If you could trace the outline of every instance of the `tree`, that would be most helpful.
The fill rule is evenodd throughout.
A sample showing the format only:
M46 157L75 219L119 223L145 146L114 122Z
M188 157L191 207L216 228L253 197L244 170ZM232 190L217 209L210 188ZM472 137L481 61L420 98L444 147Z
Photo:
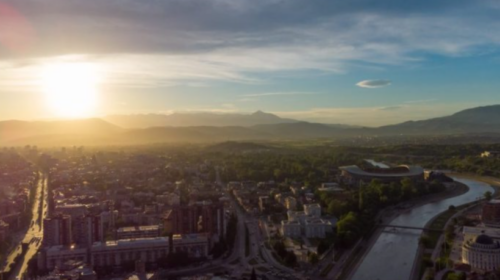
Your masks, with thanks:
M348 246L353 243L356 239L360 237L361 233L360 222L358 216L353 212L349 212L348 214L338 221L337 226L337 234L339 238L340 243Z
M327 209L327 213L336 217L340 217L343 213L344 215L344 208L345 203L340 201L336 199L334 199L329 202Z
M484 198L489 201L490 200L492 199L492 192L490 191L488 191L484 193Z
M405 178L401 181L402 187L401 185L402 198L405 200L412 198L413 194L416 192L413 180L412 180L409 178Z

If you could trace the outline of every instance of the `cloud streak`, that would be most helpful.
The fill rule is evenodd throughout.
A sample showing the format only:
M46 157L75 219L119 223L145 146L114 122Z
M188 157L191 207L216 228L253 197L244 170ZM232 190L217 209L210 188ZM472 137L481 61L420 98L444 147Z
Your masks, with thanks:
M376 88L385 87L391 85L391 81L387 80L365 80L361 81L356 84L358 87L367 88Z
M277 96L289 96L308 95L315 95L318 93L312 92L269 92L265 93L263 93L247 94L242 96L247 97L258 97Z

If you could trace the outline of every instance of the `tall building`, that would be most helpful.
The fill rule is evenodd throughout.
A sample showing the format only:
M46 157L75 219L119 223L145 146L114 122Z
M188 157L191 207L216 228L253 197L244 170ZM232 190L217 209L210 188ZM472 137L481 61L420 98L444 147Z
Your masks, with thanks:
M164 218L164 224L165 228L169 233L178 234L205 233L221 236L224 234L224 211L222 203L202 203L188 206L182 206L176 207L169 211Z
M78 244L84 246L91 246L95 242L100 241L104 241L104 233L102 220L100 215L86 215L88 216L83 216L75 218L74 227L74 241Z
M493 199L488 202L483 206L482 211L482 220L484 224L488 227L500 227L500 199Z
M66 245L68 246L72 244L72 235L71 220L71 216L60 214L51 218L45 218L43 222L43 236L44 234L43 243L45 246Z

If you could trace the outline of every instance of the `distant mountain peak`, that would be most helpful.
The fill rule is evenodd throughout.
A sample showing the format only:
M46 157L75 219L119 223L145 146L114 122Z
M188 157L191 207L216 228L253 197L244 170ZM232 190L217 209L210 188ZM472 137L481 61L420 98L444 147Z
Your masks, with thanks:
M233 113L229 113L225 114L221 113L201 112L182 113L176 112L169 115L117 115L105 117L105 120L122 127L129 128L165 127L166 126L178 127L185 126L215 126L219 127L226 126L237 126L248 127L256 125L272 124L291 123L299 122L297 120L282 118L276 115L259 110L251 114Z
M271 115L268 113L266 113L260 110L257 110L257 111L251 114L251 115L255 115L253 116L258 115Z

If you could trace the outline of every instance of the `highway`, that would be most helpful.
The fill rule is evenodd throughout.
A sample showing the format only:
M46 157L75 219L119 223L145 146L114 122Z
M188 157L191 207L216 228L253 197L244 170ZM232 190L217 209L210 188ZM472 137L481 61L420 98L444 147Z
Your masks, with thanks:
M35 199L32 210L32 220L29 227L24 235L19 238L24 243L29 244L26 252L15 265L11 274L9 280L21 279L26 272L28 267L28 263L36 254L42 242L43 236L43 220L47 215L47 202L48 194L46 193L48 181L44 174L40 172L39 181L38 179ZM6 267L12 264L16 256L22 252L21 242L9 256ZM42 209L42 213L40 213L40 208Z

